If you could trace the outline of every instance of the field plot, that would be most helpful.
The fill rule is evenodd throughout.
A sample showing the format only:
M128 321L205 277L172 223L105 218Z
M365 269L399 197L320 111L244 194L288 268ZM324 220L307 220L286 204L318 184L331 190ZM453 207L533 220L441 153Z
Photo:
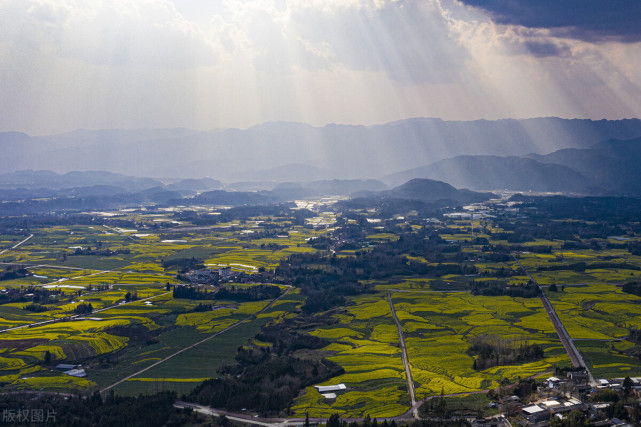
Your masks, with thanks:
M88 292L84 297L98 308L105 306L111 308L93 314L81 320L63 321L9 331L0 334L0 347L2 354L0 361L0 380L8 390L36 387L44 389L90 391L110 385L118 379L140 370L178 351L255 314L266 306L269 301L237 303L230 301L218 301L213 304L222 308L203 312L193 311L202 301L174 299L162 286L131 285L100 292ZM288 314L300 301L300 296L295 293L284 298L260 316L149 371L142 378L119 386L118 392L135 394L142 390L149 392L156 391L159 383L170 384L161 388L185 392L194 387L203 378L215 377L217 369L224 363L233 363L236 349L259 331L261 326ZM52 368L57 363L82 363L88 377L80 379L66 376ZM112 306L113 301L120 301L129 289L135 289L139 298L154 297L149 304L142 301ZM22 311L18 307L0 306L5 319L11 310ZM62 309L72 309L76 304L58 306ZM44 318L53 318L53 311L47 311Z
M115 391L122 395L135 395L139 393L151 393L161 390L173 390L179 393L188 392L206 379L219 377L217 371L221 366L235 364L234 357L237 348L252 338L268 320L257 320L242 325L183 353L143 373L139 377L135 377L116 387ZM137 370L161 359L163 354L176 351L203 338L202 334L194 335L188 331L183 331L194 341L190 341L168 334L161 336L161 340L166 346L163 350L146 354L144 358L139 359L133 362Z
M157 327L151 319L141 316L119 316L114 307L111 311L98 312L73 319L61 319L73 314L80 303L91 303L95 310L111 307L118 301L123 300L127 290L115 288L101 291L88 291L72 303L53 304L45 306L49 309L41 313L30 313L20 308L26 303L6 304L0 306L3 327L11 327L49 320L57 321L36 326L4 331L0 335L0 344L3 359L0 365L0 376L6 389L19 389L35 387L42 389L67 390L88 390L96 385L90 376L82 379L63 375L61 371L51 369L56 363L88 363L103 356L118 353L129 345L130 338L123 331L129 328L153 329ZM142 297L150 297L165 292L160 286L148 287L142 285L137 289ZM116 307L121 309L130 305Z
M556 292L547 290L546 294L553 305L570 336L574 339L617 339L627 337L630 328L638 329L641 325L641 297L625 293L617 286L605 284L598 285L574 286L566 286L563 291Z
M582 284L619 283L632 279L641 275L641 258L630 254L626 251L617 249L599 250L581 250L569 251L555 248L552 253L541 254L522 252L519 255L521 263L535 278L541 285L562 284Z
M418 282L406 282L389 288L406 288L401 292L393 292L393 299L399 319L403 328L418 399L443 393L461 393L495 388L502 379L515 380L549 371L556 365L569 365L569 360L538 298L482 297L463 292L447 293L419 290L408 290L409 285L415 286ZM298 413L325 417L337 411L344 416L389 416L402 414L408 409L409 401L398 343L398 336L383 292L355 298L356 305L347 307L345 312L335 316L341 320L338 324L317 330L312 334L334 341L323 350L334 352L329 358L342 366L347 373L331 380L328 384L344 383L348 388L346 392L341 392L335 401L328 401L312 387L307 388L305 395L297 400L294 408ZM495 366L480 370L474 370L474 356L468 354L471 339L477 336L492 336L521 345L538 345L544 350L543 359Z
M313 331L313 335L334 341L322 351L332 352L328 359L338 363L345 369L345 374L332 378L327 384L345 383L349 390L338 395L334 402L328 401L313 387L308 387L303 396L296 400L293 408L298 416L305 416L305 412L314 417L327 417L336 412L346 417L362 417L368 414L372 417L386 417L398 415L407 412L409 405L409 399L398 341L398 337L389 306L384 294L379 294L355 297L355 304L346 308L344 312L338 315L340 323Z
M474 296L464 293L403 293L393 294L393 300L406 337L409 358L416 387L417 399L443 392L447 394L481 390L495 387L502 378L514 380L548 371L554 364L561 365L568 364L569 360L555 334L551 323L545 314L539 299L510 298L505 296L495 297ZM467 354L471 337L486 335L525 344L538 344L545 350L543 359L523 363L494 366L481 370L474 370L474 357Z
M142 392L150 393L162 390L173 390L179 393L187 393L205 379L218 377L217 370L224 365L233 365L237 348L253 338L265 324L275 321L280 317L288 315L300 301L300 295L294 292L284 297L257 317L240 324L232 329L176 356L115 387L116 393L135 395ZM176 352L241 321L258 312L267 305L269 301L238 303L233 307L201 313L178 314L176 325L182 327L169 329L158 336L158 343L140 350L132 349L123 360L131 366L119 362L119 369L123 377L140 370ZM180 307L190 307L194 303L186 300L167 299L158 304L158 308L171 310ZM97 372L99 384L103 387L113 383L114 379L107 370ZM180 325L189 314L201 315L193 318L194 325ZM228 301L220 301L220 307L229 307L234 304Z
M291 254L316 251L306 244L309 238L319 236L323 231L292 224L289 218L275 216L250 218L219 223L213 226L195 227L187 221L174 221L172 213L119 212L118 218L137 223L133 227L65 225L29 230L35 235L20 246L0 254L0 263L13 264L13 268L26 268L28 273L0 282L0 289L12 290L14 297L0 306L0 383L6 391L35 388L89 393L105 387L170 355L257 313L268 304L269 300L247 302L175 299L165 286L179 283L176 275L194 267L189 262L213 268L229 266L236 272L251 274L275 268L281 259ZM259 316L148 371L142 376L118 386L117 393L133 394L169 389L185 393L207 378L216 377L220 364L233 364L237 349L253 338L262 326L290 315L303 299L296 289ZM54 368L58 363L81 364L88 374L86 378L71 377ZM0 249L8 249L25 239L26 235L0 235ZM80 306L90 304L92 309L72 320ZM202 303L215 306L210 310L196 309ZM37 322L50 322L34 327L26 326ZM237 289L253 285L236 283ZM11 331L5 329L25 326ZM139 301L123 303L130 299Z
M641 329L641 297L625 293L617 286L606 284L581 286L566 286L563 291L545 291L569 334L591 369L595 377L641 376L641 363L636 359L625 354L634 344L628 341L608 341L612 340L622 340L628 336L631 329Z

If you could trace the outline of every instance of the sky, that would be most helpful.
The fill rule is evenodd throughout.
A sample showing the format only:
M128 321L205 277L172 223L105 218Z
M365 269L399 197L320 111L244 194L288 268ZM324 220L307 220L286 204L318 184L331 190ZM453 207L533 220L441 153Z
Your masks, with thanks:
M415 117L437 117L446 120L466 120L557 116L567 118L615 119L641 116L641 2L637 0L179 0L0 0L0 131L21 131L33 135L61 133L77 129L187 128L205 130L234 127L243 128L270 121L302 121L317 126L333 123L372 125Z

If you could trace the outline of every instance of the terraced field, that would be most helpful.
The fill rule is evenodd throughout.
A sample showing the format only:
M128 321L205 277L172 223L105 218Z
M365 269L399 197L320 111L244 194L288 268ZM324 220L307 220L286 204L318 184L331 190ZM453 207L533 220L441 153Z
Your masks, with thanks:
M504 378L514 380L548 371L555 364L561 365L569 362L555 335L553 327L544 314L539 300L507 297L484 297L465 294L450 294L400 293L392 296L406 335L406 342L414 379L417 384L417 399L442 392L447 394L481 390L495 387ZM481 371L473 370L473 357L467 354L470 338L478 335L493 335L501 338L541 345L545 350L545 358L536 362L506 366L497 366Z
M350 390L346 393L339 394L335 402L329 402L313 387L308 387L292 408L299 415L308 412L311 417L327 417L337 411L347 417L362 417L368 414L373 417L386 417L398 415L407 411L409 404L409 398L406 391L405 375L398 346L398 337L389 306L383 294L376 294L354 298L354 304L336 316L339 320L338 324L311 332L314 335L332 340L332 344L322 350L330 353L329 359L338 363L345 369L345 374L333 378L328 384L344 383Z
M116 386L115 393L130 395L168 390L186 394L203 380L217 376L219 367L235 363L236 350L243 345L270 346L254 338L263 326L299 314L306 297L296 289L255 318L251 317L271 301L205 301L215 305L211 311L196 309L202 301L173 298L170 290L180 269L170 262L200 258L207 267L227 266L249 275L275 269L281 260L293 254L315 252L306 241L327 232L308 225L332 225L337 216L330 212L306 220L308 226L296 225L278 218L256 217L199 228L185 221L177 225L170 213L148 215L138 212L122 216L137 221L140 229L79 225L42 228L20 247L0 254L0 262L27 265L31 275L1 282L5 290L31 285L61 292L39 312L26 311L27 300L0 305L0 383L3 390L41 389L88 392L103 389L243 320L250 320L219 336L171 358ZM291 409L294 416L327 417L337 412L344 417L387 417L405 414L410 404L397 331L387 299L389 292L401 323L418 400L433 395L488 390L503 382L536 375L571 364L539 299L471 294L472 284L522 285L530 280L504 252L486 255L488 245L508 245L506 238L493 240L491 233L503 231L478 221L473 225L483 233L471 234L468 221L449 221L447 233L439 236L452 252L462 247L455 257L407 253L406 260L431 268L465 268L465 273L371 277L372 292L348 297L345 306L309 317L309 333L330 343L316 353L342 366L345 372L322 385L344 383L348 388L329 401L310 385L297 397ZM569 333L596 376L641 375L641 363L625 354L636 345L626 339L631 328L641 329L641 298L622 293L614 284L641 275L641 259L622 249L566 250L562 240L535 240L522 243L519 259L543 286L557 284L562 291L545 290ZM472 339L479 336L492 336L505 341L542 346L545 355L541 360L474 369L474 356L467 353ZM336 253L338 259L400 240L392 230L381 226L368 229L362 249L346 248ZM82 363L88 374L86 378L74 378L52 368L59 362ZM94 312L79 319L69 319L81 303L91 303ZM0 246L11 247L25 236L1 235ZM128 294L151 300L121 304ZM47 320L53 322L17 329L13 328ZM234 283L239 288L254 286L250 283ZM412 224L413 231L424 226Z
M602 284L594 284L583 286L566 286L562 292L545 291L569 334L591 369L595 377L620 377L641 375L641 362L636 358L628 356L624 352L633 347L633 343L625 340L628 336L630 328L637 329L641 328L641 297L624 293L616 285Z
M526 299L521 298L472 296L468 293L448 293L405 290L393 293L393 299L399 319L402 325L418 399L439 394L462 393L495 388L503 378L512 381L552 370L554 365L570 365L569 360L538 298ZM335 342L322 350L334 352L329 358L344 367L346 373L331 380L328 384L345 383L349 390L340 393L336 401L327 401L312 387L307 388L304 396L298 399L294 408L300 414L324 417L337 411L347 417L375 416L379 417L399 415L407 411L409 402L398 344L398 336L384 293L355 298L355 304L336 316L341 321L330 328L323 328L312 333ZM545 358L535 362L498 366L480 371L473 370L473 357L467 354L470 338L479 335L493 335L505 339L532 344L540 344L545 350Z
M153 231L82 225L58 226L33 230L34 236L21 246L0 255L0 262L25 265L32 275L2 282L1 286L8 289L24 286L40 286L58 294L56 298L43 306L47 311L31 312L23 308L32 301L0 304L0 330L56 320L52 323L0 332L0 382L5 390L32 388L89 392L106 386L175 352L256 313L267 305L268 301L246 302L216 301L220 309L203 312L193 312L199 301L173 299L166 289L167 284L176 284L176 270L162 268L163 260L199 257L212 264L231 265L234 270L253 274L260 268L274 268L282 258L292 253L314 251L304 244L306 239L319 235L314 229L290 226L289 237L253 239L250 243L243 238L245 230L260 230L260 218L255 222L222 224L216 228L181 231L177 229ZM216 339L166 365L146 372L146 376L119 387L118 392L156 391L159 379L170 388L184 393L204 379L213 377L221 363L232 363L236 348L255 335L262 325L290 314L301 299L298 293L293 293L253 321L220 339ZM82 363L88 374L86 378L71 377L51 368L60 363ZM171 223L170 216L125 215L124 218L134 217L143 224ZM69 319L81 303L93 305L91 320ZM1 247L10 247L23 240L25 236L1 235ZM120 305L128 293L142 300L153 297L150 306L141 301ZM174 372L180 365L192 367Z

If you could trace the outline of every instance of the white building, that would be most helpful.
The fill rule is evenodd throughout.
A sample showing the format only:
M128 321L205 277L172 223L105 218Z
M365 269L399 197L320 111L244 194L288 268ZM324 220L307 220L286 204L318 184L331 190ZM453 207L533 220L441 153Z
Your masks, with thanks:
M341 384L336 385L324 386L315 386L317 389L319 393L327 393L339 391L347 389L345 385L341 383Z

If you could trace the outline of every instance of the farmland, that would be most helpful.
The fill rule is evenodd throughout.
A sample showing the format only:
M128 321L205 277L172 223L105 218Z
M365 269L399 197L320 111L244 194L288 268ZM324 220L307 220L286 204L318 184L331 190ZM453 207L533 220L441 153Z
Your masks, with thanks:
M533 284L513 259L515 255L542 287L594 376L607 377L641 375L639 343L632 337L639 328L641 297L623 292L621 283L635 280L641 273L641 258L609 236L581 240L580 232L572 240L546 235L532 236L531 226L542 219L516 220L512 210L495 201L483 207L495 215L473 222L456 217L423 218L416 212L381 219L375 210L312 212L303 217L288 208L255 213L212 212L212 208L115 211L106 220L96 217L92 224L50 225L28 229L32 237L0 255L8 279L0 282L4 299L0 305L0 381L3 390L48 390L88 394L106 389L123 396L174 390L202 403L219 402L209 387L226 387L240 396L250 389L268 393L254 372L274 370L286 361L299 370L297 382L286 370L269 378L284 391L266 406L246 404L256 412L318 417L390 417L405 414L410 406L407 377L402 362L399 338L388 301L390 295L403 333L417 401L434 396L483 392L572 366ZM214 284L188 285L188 270L230 268L229 278ZM501 343L510 352L487 359L473 349L478 340ZM246 291L266 284L278 286L279 298L250 297ZM81 365L87 377L68 376L54 367L59 363ZM346 388L330 399L318 392L314 385L345 384ZM2 245L8 249L25 239L21 234L0 234ZM243 297L219 300L213 295L224 287ZM184 288L195 289L190 295L175 292ZM514 355L533 348L529 357Z
M279 250L260 250L275 239L259 239L247 247L243 232L256 226L230 223L208 232L180 232L180 239L164 239L168 235L109 226L56 226L34 230L34 237L19 247L0 256L0 263L24 265L31 272L28 276L2 282L5 292L22 292L18 301L0 305L0 346L2 353L0 380L6 390L36 389L88 392L98 390L179 350L245 319L263 309L269 301L243 302L217 300L213 309L205 312L192 312L200 302L173 298L170 289L178 283L175 272L162 267L162 261L198 256L207 264L231 265L234 270L255 272L261 267L274 267L280 258L299 249L297 245L316 233L312 230L292 230L291 238L278 240ZM145 372L146 376L124 384L117 389L121 393L137 393L143 389L151 393L158 389L158 379L172 390L187 391L184 387L215 376L217 368L223 363L232 363L235 349L257 333L261 326L286 314L296 305L298 298L293 291L291 298L283 300L269 310L220 339L175 358L172 362ZM52 367L59 363L81 364L88 374L84 379L68 376ZM43 308L34 312L25 310L35 292L39 296L45 289L49 292L36 305ZM83 317L76 314L78 306L91 303L92 313ZM21 236L4 235L1 239L9 245ZM158 219L138 215L141 224Z

